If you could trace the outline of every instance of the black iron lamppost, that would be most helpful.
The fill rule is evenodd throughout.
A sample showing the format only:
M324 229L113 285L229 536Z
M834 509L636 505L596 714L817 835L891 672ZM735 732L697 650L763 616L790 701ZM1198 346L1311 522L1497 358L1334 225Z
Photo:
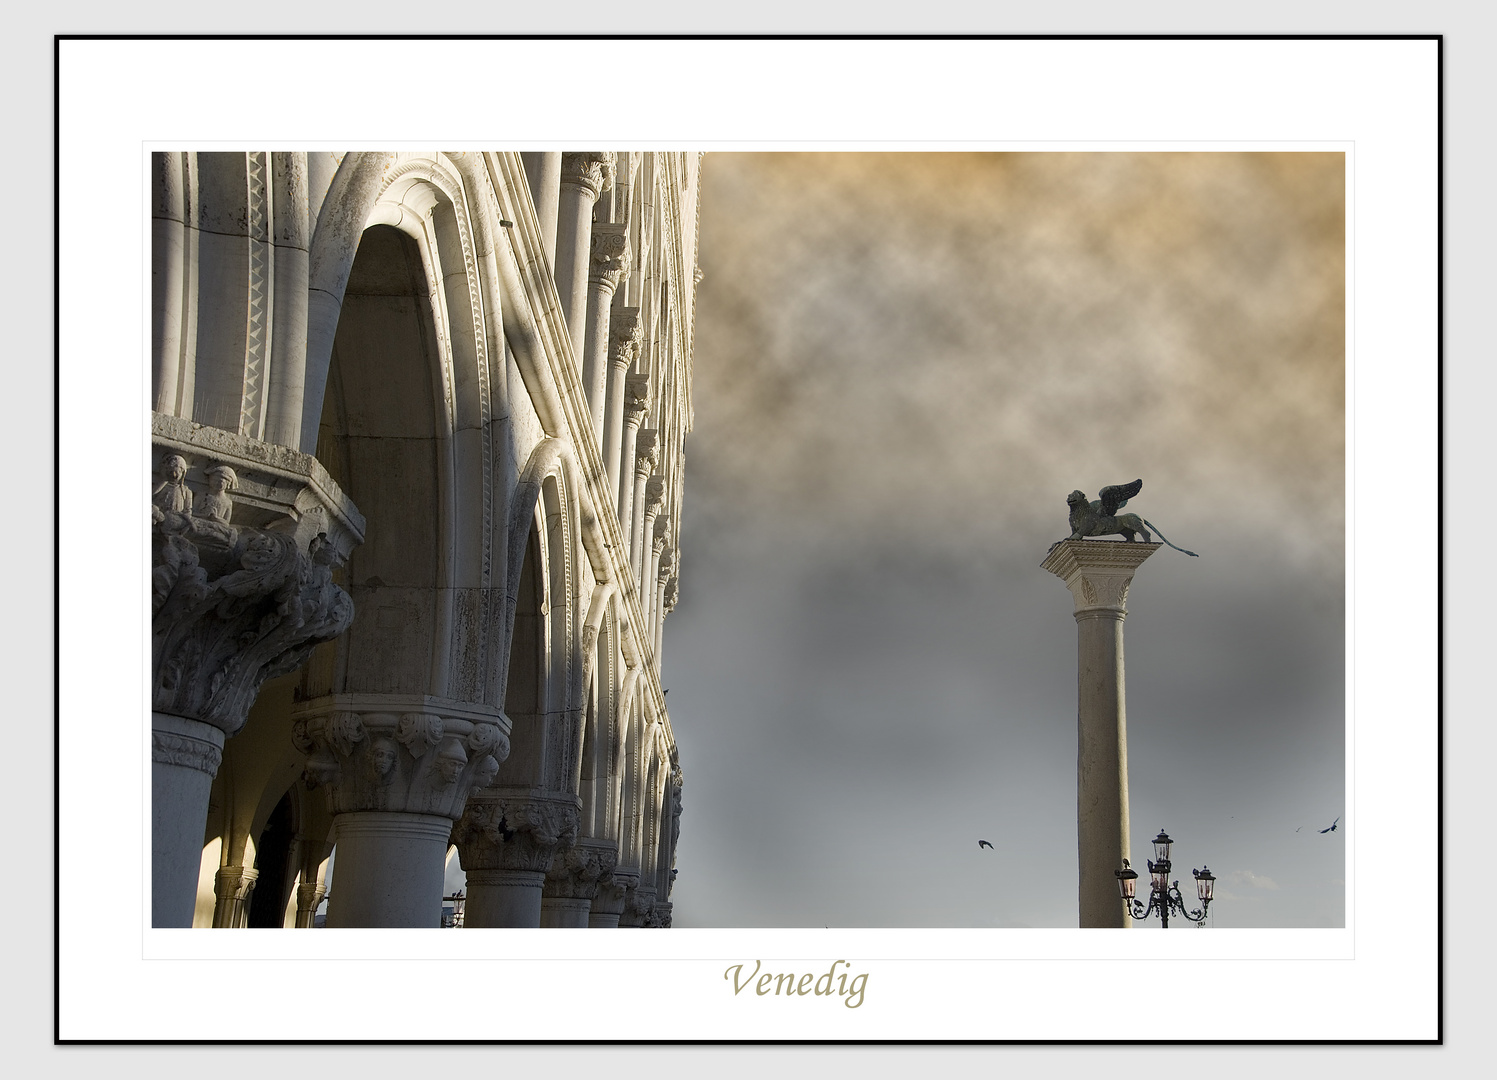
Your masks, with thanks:
M1178 886L1178 881L1170 882L1171 863L1169 857L1172 840L1162 829L1153 842L1156 858L1148 861L1151 878L1151 887L1148 905L1135 898L1135 888L1138 875L1124 859L1123 869L1115 871L1126 912L1135 920L1144 920L1157 912L1164 928L1168 927L1171 911L1192 923L1203 922L1213 896L1214 877L1207 867L1192 871L1201 907L1188 912Z

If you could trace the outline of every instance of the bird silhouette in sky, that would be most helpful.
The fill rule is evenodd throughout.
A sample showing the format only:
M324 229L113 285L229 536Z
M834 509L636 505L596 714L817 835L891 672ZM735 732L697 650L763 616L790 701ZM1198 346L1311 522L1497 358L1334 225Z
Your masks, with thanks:
M1332 826L1318 831L1323 834L1336 831L1339 821L1339 815L1338 818L1334 820Z
M1303 827L1301 826L1296 829L1296 833L1297 832L1301 831Z
M989 849L993 849L993 845L987 841L980 839L978 843L980 848L985 847Z

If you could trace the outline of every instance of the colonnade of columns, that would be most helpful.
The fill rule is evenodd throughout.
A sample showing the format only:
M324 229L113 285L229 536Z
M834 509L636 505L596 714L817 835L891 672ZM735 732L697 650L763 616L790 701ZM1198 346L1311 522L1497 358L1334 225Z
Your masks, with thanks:
M377 553L346 591L333 580L364 537L365 521L315 457L296 450L320 424L344 442L386 433L347 428L337 356L319 361L328 385L306 388L309 323L308 250L320 250L310 228L342 220L320 201L371 199L404 175L436 184L435 164L413 174L399 156L218 154L205 183L239 191L248 210L217 233L198 192L197 155L157 155L155 377L157 470L153 507L153 926L191 926L199 889L212 889L214 926L242 926L256 889L281 888L286 922L308 927L326 896L329 926L438 926L447 852L456 843L467 878L466 926L612 927L668 924L676 823L679 775L656 675L637 681L639 668L658 670L664 615L675 604L681 446L689 416L676 363L684 320L667 305L665 283L691 272L677 247L685 214L673 203L669 228L639 218L686 190L685 159L640 167L646 155L587 152L483 156L493 179L521 164L536 216L515 256L537 267L536 238L553 270L565 342L548 327L541 362L557 365L545 378L584 405L551 441L586 450L587 504L617 520L616 569L596 565L596 543L566 532L563 550L547 553L538 623L550 649L593 650L597 635L575 634L586 589L559 588L555 576L589 568L623 597L607 645L617 659L626 633L631 690L610 685L610 725L628 711L631 734L609 731L634 787L610 805L624 804L625 837L588 836L580 826L581 798L551 778L525 792L495 786L515 732L498 705L382 689L382 685L426 688L493 699L465 670L465 641L492 648L500 582L446 581L416 564L431 557L424 537L397 535L386 505ZM264 722L289 726L300 779L249 770L278 809L277 848L288 865L267 876L255 862L265 817L242 811L217 869L203 869L205 820L229 739L244 725L262 685L283 675L285 702ZM494 252L472 228L476 212L427 191L427 223L407 235L411 243L447 245L425 265L457 266L477 252L469 290ZM371 315L345 340L347 310L371 311L366 290L313 294L327 348L355 349L384 326ZM527 755L557 755L556 733L582 729L580 705L537 703ZM306 841L284 817L304 790L329 804ZM404 221L349 209L353 240L342 257L353 263L363 221ZM365 613L351 635L303 668L314 647L342 636L354 620L353 592ZM331 890L322 877L330 821L337 866ZM363 245L396 270L400 242ZM400 362L452 364L440 347ZM428 465L414 452L399 463L413 478ZM411 291L417 313L442 282ZM430 677L404 659L430 650ZM382 673L376 660L389 650L402 672ZM391 445L407 437L399 418L388 422ZM509 528L502 504L484 527ZM638 196L635 175L645 175L654 193ZM249 265L247 282L221 270ZM437 472L451 467L440 450L431 459ZM346 672L353 653L361 666L357 681ZM474 329L488 316L473 299Z
M659 432L641 430L652 392L651 375L638 369L646 344L640 306L633 296L619 306L620 288L639 276L641 257L636 257L630 244L638 233L626 220L594 220L600 197L621 181L618 156L610 152L524 154L526 170L543 235L554 248L557 291L575 355L580 361L582 385L611 491L616 494L618 518L647 620L647 634L658 660L663 639L663 617L675 603L664 601L666 582L658 581L657 515L666 501L667 473L656 471L661 465ZM674 575L674 560L666 553L664 566Z

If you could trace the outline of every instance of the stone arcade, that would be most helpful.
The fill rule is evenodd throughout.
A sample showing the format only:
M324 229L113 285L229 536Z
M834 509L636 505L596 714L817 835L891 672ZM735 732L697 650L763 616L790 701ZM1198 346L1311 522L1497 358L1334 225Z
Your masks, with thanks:
M676 153L251 153L156 153L152 160L152 708L152 925L312 927L335 850L328 926L438 927L445 868L454 844L467 878L466 926L669 927L683 775L659 677L663 621L677 601L684 437L689 431L699 155Z

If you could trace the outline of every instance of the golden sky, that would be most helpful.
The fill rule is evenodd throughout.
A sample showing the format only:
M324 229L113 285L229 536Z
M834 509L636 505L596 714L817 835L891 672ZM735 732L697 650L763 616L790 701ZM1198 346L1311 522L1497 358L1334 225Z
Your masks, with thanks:
M707 495L713 516L804 511L866 529L929 514L987 531L998 524L952 503L1001 502L1005 516L1059 536L1066 492L1145 478L1136 508L1195 550L1227 516L1238 539L1247 518L1274 521L1276 542L1301 559L1331 544L1338 574L1344 473L1344 161L1332 153L709 154L704 160L696 376L693 499Z

